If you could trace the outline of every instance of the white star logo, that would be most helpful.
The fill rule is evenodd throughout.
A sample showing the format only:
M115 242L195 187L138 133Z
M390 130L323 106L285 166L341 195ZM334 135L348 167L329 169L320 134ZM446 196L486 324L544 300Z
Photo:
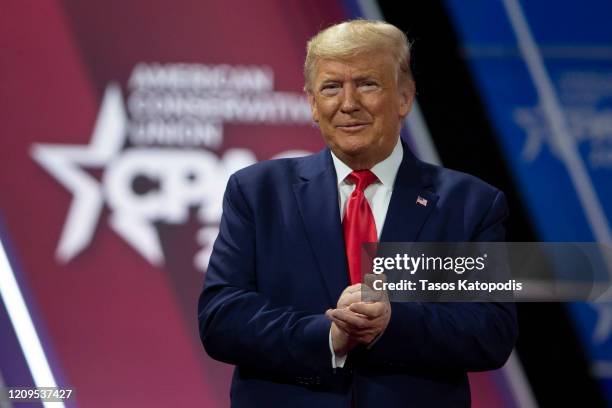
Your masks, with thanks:
M165 122L164 115L174 115L174 112L156 111L139 118L140 111L128 113L118 84L110 84L105 91L89 145L69 145L35 144L31 152L33 158L73 195L72 200L56 251L56 258L64 264L90 246L104 206L109 208L108 225L116 233L150 263L157 266L163 264L164 256L156 227L157 223L180 225L189 222L191 208L197 208L197 220L203 225L196 238L202 249L195 258L198 269L205 270L213 241L217 234L222 210L222 197L229 175L241 168L256 162L256 158L252 151L242 148L229 148L220 156L202 147L209 146L203 142L193 145L193 136L204 137L199 131L217 126L220 133L223 121L211 123L205 114L194 133L191 113L182 119ZM156 100L141 99L136 108L151 107L157 109ZM280 153L273 158L297 156L308 153L301 151L289 151ZM101 181L97 179L87 169L98 168L103 170ZM158 122L163 123L162 130L173 129L173 133L159 133ZM240 120L250 117L251 110L245 109ZM250 103L249 109L261 109L262 104ZM159 135L176 137L169 142ZM300 107L306 103L300 99L296 106ZM287 119L282 116L277 120L283 122ZM216 140L222 142L222 132ZM124 147L129 137L129 148ZM142 128L143 124L156 126ZM191 136L183 141L183 136Z
M117 84L110 84L105 91L99 114L96 121L90 144L86 146L39 144L34 145L31 152L34 159L51 174L68 190L74 195L56 252L57 259L66 263L88 246L91 241L104 204L102 188L96 179L83 170L83 167L103 167L119 154L125 141L127 122L127 116L123 103L120 89Z

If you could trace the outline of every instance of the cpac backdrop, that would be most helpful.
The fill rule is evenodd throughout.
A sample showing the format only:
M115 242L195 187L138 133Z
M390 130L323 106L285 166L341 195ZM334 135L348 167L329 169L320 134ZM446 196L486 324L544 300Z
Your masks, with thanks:
M539 2L508 0L491 2L484 0L461 1L447 0L446 4L462 40L465 53L484 99L498 138L539 236L543 241L596 241L609 244L612 240L610 225L612 210L612 119L611 113L612 79L612 28L608 22L612 12L611 4L603 0ZM576 304L567 305L589 358L591 373L599 379L609 405L612 403L612 311L609 304Z
M2 272L0 320L0 386L56 385L75 388L75 396L66 406L227 406L231 367L208 359L199 343L196 326L195 304L220 216L221 196L230 173L255 161L316 151L324 145L317 130L311 125L309 109L303 92L301 71L306 40L325 25L365 13L356 3L319 1L260 1L256 7L245 1L176 1L87 2L83 1L5 1L0 16L0 44L4 52L0 65L0 110L3 114L0 156L0 232L14 275ZM471 376L475 406L515 406L506 374L502 371Z
M610 2L599 0L579 2L569 0L532 2L513 0L494 1L482 0L445 0L445 4L461 40L463 53L469 63L500 145L539 238L544 241L596 241L609 244L612 240L610 225L612 217L612 28L608 22L612 13ZM612 406L612 310L609 304L574 303L567 305L589 361L589 373L598 379L607 399L607 406ZM581 350L568 350L579 354Z

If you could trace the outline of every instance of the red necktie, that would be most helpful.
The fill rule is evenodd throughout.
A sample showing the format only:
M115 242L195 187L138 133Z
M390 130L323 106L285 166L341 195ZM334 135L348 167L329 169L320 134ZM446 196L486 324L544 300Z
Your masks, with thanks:
M377 235L375 221L369 204L364 194L364 190L372 183L378 179L370 170L360 170L354 171L347 176L347 179L355 183L356 187L350 196L347 203L346 210L343 221L346 254L348 262L349 272L351 284L359 283L362 281L361 276L361 244L369 242L377 242Z

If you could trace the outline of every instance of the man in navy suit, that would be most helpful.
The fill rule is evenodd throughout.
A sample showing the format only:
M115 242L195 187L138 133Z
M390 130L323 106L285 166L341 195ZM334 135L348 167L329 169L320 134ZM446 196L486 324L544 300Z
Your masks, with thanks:
M507 206L502 192L471 176L420 162L399 138L402 120L409 113L416 91L409 67L409 44L404 34L391 24L356 19L321 31L309 42L305 66L305 87L314 117L329 148L309 157L262 162L239 171L230 177L223 202L223 215L198 306L200 335L206 351L217 360L236 365L231 388L232 407L340 407L469 406L470 400L467 372L500 368L509 356L517 336L516 316L512 303L429 303L376 301L362 302L362 285L352 279L354 259L351 248L367 237L383 242L446 241L503 241Z

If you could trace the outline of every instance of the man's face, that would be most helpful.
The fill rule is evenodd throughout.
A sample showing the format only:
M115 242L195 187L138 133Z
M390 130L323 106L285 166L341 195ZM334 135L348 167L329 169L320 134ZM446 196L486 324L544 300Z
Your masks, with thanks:
M322 134L328 145L338 157L352 168L370 168L387 157L395 146L399 132L401 120L407 115L410 110L414 96L413 85L407 81L398 87L395 65L390 55L381 53L374 53L343 60L322 59L316 62L310 90L308 96L314 121L318 123Z

